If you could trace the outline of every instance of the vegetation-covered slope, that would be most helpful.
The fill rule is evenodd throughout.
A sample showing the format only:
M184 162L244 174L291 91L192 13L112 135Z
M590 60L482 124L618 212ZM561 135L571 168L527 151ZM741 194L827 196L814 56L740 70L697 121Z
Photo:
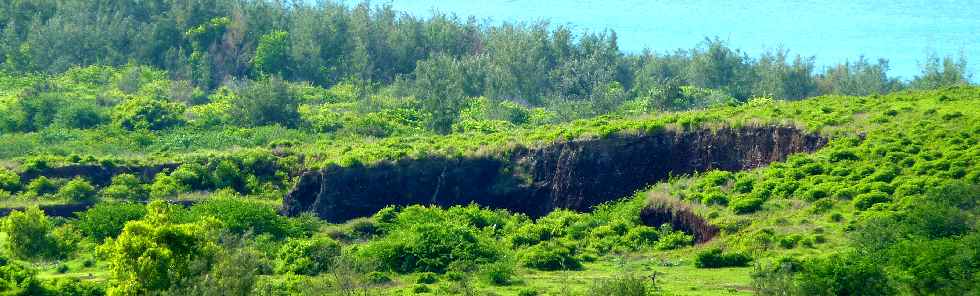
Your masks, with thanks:
M764 168L743 172L711 171L667 180L622 201L600 206L588 213L557 211L540 218L470 206L445 209L415 206L384 209L371 217L333 226L311 217L286 218L278 216L274 205L236 195L234 183L226 183L220 164L184 165L174 173L158 174L151 185L117 176L109 186L94 190L82 185L51 187L57 196L91 192L109 202L115 189L157 192L169 183L175 192L190 191L196 179L215 188L229 188L187 209L155 203L147 207L106 202L69 220L49 219L33 209L5 217L6 246L9 287L53 290L107 288L112 294L145 291L200 291L236 288L263 294L343 291L465 293L606 293L604 289L644 289L669 294L714 294L729 290L738 292L823 294L911 294L925 292L955 295L975 291L978 181L978 89L969 86L932 91L905 92L873 97L830 96L792 102L757 100L743 105L648 117L608 117L534 129L428 137L412 137L337 144L348 148L285 146L271 156L312 151L318 161L347 165L408 156L437 155L473 155L476 151L519 144L533 146L557 140L628 134L649 130L779 124L797 125L830 138L828 145L815 153L797 155ZM705 244L691 246L695 238L668 225L646 225L645 212L667 208L676 215L692 215L720 229L721 234ZM61 258L65 263L43 265L39 276L21 268L23 260L47 262ZM161 269L142 269L126 260L142 260ZM25 191L41 189L45 186L27 184ZM229 157L228 164L249 160ZM121 201L134 198L123 192ZM97 249L99 257L85 255ZM26 286L41 280L41 287Z
M863 59L815 70L812 57L790 57L785 49L751 57L715 37L693 48L669 53L622 53L615 32L576 32L547 24L493 24L438 14L426 20L367 3L350 7L327 1L142 1L0 0L0 279L0 295L697 295L972 295L980 293L978 216L980 195L980 88L970 86L965 59L928 57L920 74L907 82L889 76L887 60L870 63Z

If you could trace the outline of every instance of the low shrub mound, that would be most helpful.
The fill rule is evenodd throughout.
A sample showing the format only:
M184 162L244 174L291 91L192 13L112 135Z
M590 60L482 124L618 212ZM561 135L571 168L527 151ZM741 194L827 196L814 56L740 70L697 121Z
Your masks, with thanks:
M747 266L753 260L748 255L737 253L725 253L720 249L715 248L697 253L695 260L695 266L699 268L712 268L735 267L742 267Z

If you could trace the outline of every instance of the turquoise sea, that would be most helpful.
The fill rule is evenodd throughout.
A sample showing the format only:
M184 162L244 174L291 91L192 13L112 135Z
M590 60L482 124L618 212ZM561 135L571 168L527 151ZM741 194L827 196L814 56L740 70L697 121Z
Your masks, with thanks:
M372 5L390 4L397 10L425 17L435 11L466 17L471 16L494 23L547 21L553 24L565 24L577 30L595 30L612 29L618 33L621 48L632 53L648 48L660 52L692 47L707 37L718 37L754 56L767 49L782 47L790 49L792 53L816 56L818 65L822 66L855 59L861 54L872 60L888 58L892 67L891 75L908 79L919 73L919 65L930 52L942 55L958 55L962 52L971 63L970 68L976 82L980 61L980 0L903 0L881 1L815 0L740 1L702 0L448 0L434 1L411 0L375 0ZM361 1L347 1L352 5Z

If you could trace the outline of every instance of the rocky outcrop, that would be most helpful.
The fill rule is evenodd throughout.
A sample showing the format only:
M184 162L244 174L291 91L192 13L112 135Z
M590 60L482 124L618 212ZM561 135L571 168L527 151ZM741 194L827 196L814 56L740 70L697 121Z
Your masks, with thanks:
M21 179L24 184L38 177L43 176L50 178L58 178L69 179L77 177L83 177L94 185L99 186L105 186L111 183L112 177L121 174L133 174L145 181L152 181L157 174L165 170L175 170L180 164L172 163L164 164L141 166L112 166L92 164L75 164L63 167L49 168L24 172L20 174Z
M47 216L54 217L72 218L76 216L77 213L83 212L96 205L98 203L90 202L86 203L63 204L47 205L42 205L38 208L43 211ZM15 207L13 208L0 208L0 217L4 217L15 211L24 211L25 207ZM168 203L188 207L196 203L196 201L181 200L179 201L167 201ZM145 204L147 202L140 202L141 204Z
M584 210L601 203L623 197L669 176L713 169L730 170L750 169L781 160L794 153L815 151L826 143L826 139L791 127L762 126L681 132L667 130L643 135L615 135L605 138L556 142L541 148L518 147L493 155L452 158L434 157L388 161L366 166L358 165L349 167L331 166L319 171L305 173L284 199L283 212L289 216L311 211L328 221L339 222L356 217L367 216L388 205L427 204L445 206L474 203L493 208L502 208L535 216L545 214L557 208Z

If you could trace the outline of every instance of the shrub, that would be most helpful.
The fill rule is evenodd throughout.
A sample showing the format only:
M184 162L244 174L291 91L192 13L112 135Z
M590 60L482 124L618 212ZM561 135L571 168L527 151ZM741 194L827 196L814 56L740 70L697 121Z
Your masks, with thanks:
M285 217L280 216L274 206L254 200L245 199L226 192L220 192L190 208L191 214L197 217L210 217L222 222L222 226L235 234L243 234L250 231L256 234L270 234L278 238L289 236L293 230Z
M59 187L51 180L44 176L41 176L36 178L29 182L26 188L27 192L37 196L41 196L56 193Z
M391 282L392 280L388 275L382 272L374 271L367 273L366 276L367 282L376 285L385 284Z
M113 177L110 185L102 189L101 194L103 198L115 200L143 201L149 198L149 192L145 185L140 181L138 177L132 174L120 174Z
M215 231L213 222L203 221L197 223L175 224L178 206L169 205L162 201L154 201L147 206L148 213L144 219L127 223L122 232L116 239L107 242L99 247L99 252L107 257L113 277L109 285L108 295L152 295L169 289L181 281L193 281L195 276L200 270L198 264L213 259L215 242L210 234Z
M485 281L493 285L503 286L511 284L514 280L515 274L514 266L512 262L502 261L484 265L481 269L481 275Z
M436 274L432 272L423 272L418 274L416 281L417 284L433 284L437 282L438 278Z
M417 284L412 287L412 292L416 294L428 293L431 292L431 289L427 286L423 284Z
M761 209L764 202L762 199L754 197L743 197L735 200L730 204L730 208L737 214L747 214L755 212Z
M755 179L751 177L745 176L740 176L734 183L733 191L737 193L743 193L743 194L751 192L755 183Z
M21 186L20 181L20 176L12 171L6 169L0 168L0 190L11 192L15 192L19 191Z
M202 165L195 163L186 163L179 167L170 174L181 187L196 190L201 190L209 188L211 182L207 170Z
M635 250L641 249L641 248L652 245L658 241L659 237L659 232L656 228L642 225L638 225L629 229L623 237L625 244Z
M518 291L518 296L537 296L541 294L535 289L531 288L530 288L522 288L522 289Z
M875 204L889 202L891 198L885 193L877 191L867 193L861 194L855 197L853 201L855 208L862 210L866 210Z
M596 281L590 288L587 295L606 295L629 296L646 296L651 294L651 290L646 284L646 279L631 274L629 275L625 275L611 279Z
M334 258L340 255L341 248L339 243L327 237L316 237L309 239L288 239L285 244L281 247L277 257L277 270L280 272L291 272L308 275L316 275L328 269Z
M299 107L300 99L290 88L287 82L277 78L271 78L248 83L237 96L232 97L229 111L232 119L243 125L254 126L277 124L287 127L296 127L300 120Z
M574 257L574 253L572 249L557 241L548 241L543 243L533 246L524 250L521 255L521 264L526 267L542 270L550 271L557 270L576 270L582 267L578 259Z
M61 256L57 241L51 233L54 227L52 223L48 218L38 207L34 206L22 211L14 211L2 220L2 224L0 224L0 231L6 233L8 242L6 246L9 253L19 258L32 260L43 259L51 259Z
M118 236L121 232L128 221L138 220L143 218L146 213L145 207L139 204L102 202L83 212L77 214L78 218L75 224L80 231L85 235L99 242L107 238Z
M778 242L780 246L786 249L790 249L795 248L802 238L802 236L798 234L792 234L794 235L789 235L783 236L779 238Z
M813 203L812 206L811 211L814 213L819 214L824 213L832 209L834 205L834 201L829 199L822 199Z
M101 108L92 103L74 102L66 106L55 114L53 124L57 126L80 129L92 128L105 123L108 121L108 117Z
M868 260L861 259L855 255L844 254L846 255L834 255L826 258L812 259L804 263L802 272L797 276L797 285L803 295L895 295L895 290L890 284L887 276L880 266Z
M57 191L57 197L76 202L89 202L94 200L97 197L95 188L87 181L79 177L77 177L64 185Z
M400 225L390 231L387 236L371 241L358 251L360 256L377 259L383 266L396 271L405 273L419 271L443 272L452 263L456 261L471 261L479 263L494 261L501 255L502 251L495 246L495 241L473 227L461 225L447 221L437 221L425 223Z
M229 188L239 192L244 192L245 188L245 179L241 174L239 166L235 162L226 159L219 162L214 169L212 177L215 187L220 189Z
M739 253L730 253L726 254L720 249L714 248L704 251L698 252L695 258L695 266L698 268L711 268L734 267L742 267L747 266L751 259L749 256Z
M703 196L701 199L701 203L707 205L724 205L728 204L728 199L726 195L720 191L714 190L703 194Z
M153 199L164 199L176 196L181 190L181 189L177 181L166 173L160 172L155 178L153 183L149 187L149 196Z
M184 106L181 104L168 102L162 100L143 98L130 99L116 106L112 114L113 121L121 127L130 130L161 130L182 124L184 121L182 117Z
M686 234L681 231L673 231L668 224L663 224L660 229L660 239L655 246L655 249L660 250L672 250L692 245L694 240L693 236Z

